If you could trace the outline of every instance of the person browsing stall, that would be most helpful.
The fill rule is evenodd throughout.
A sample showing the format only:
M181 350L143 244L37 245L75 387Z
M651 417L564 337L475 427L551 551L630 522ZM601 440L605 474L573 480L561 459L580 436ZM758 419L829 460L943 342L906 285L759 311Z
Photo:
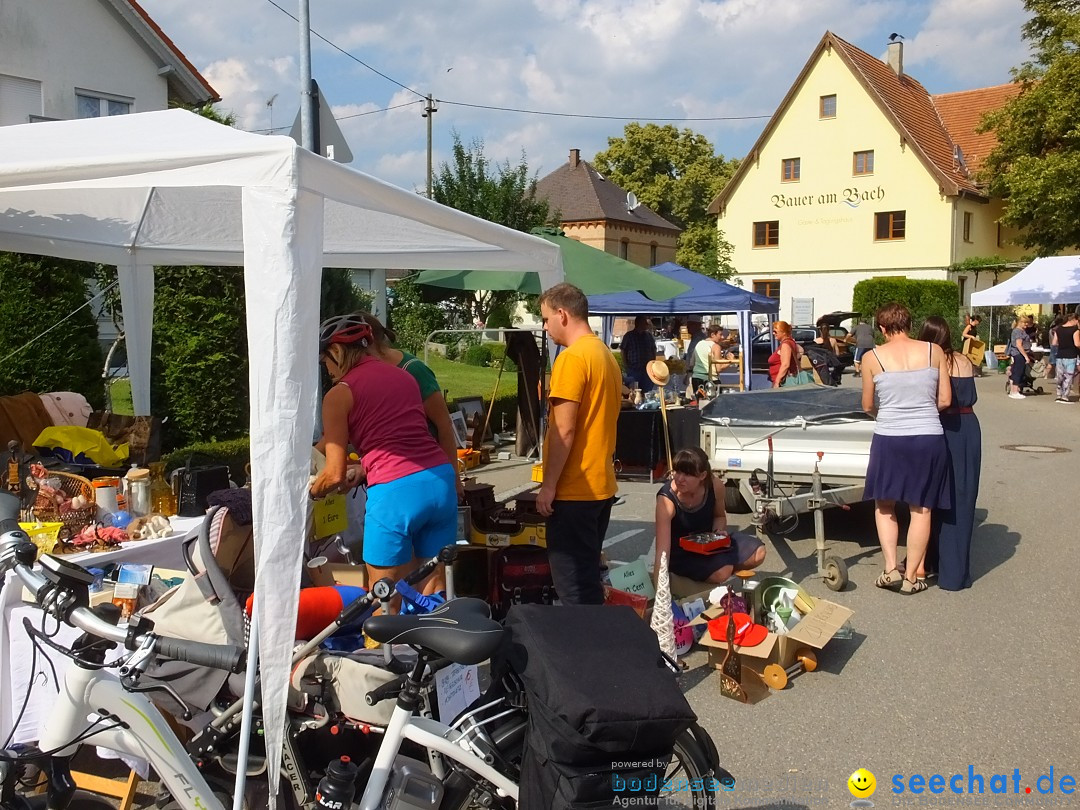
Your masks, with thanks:
M320 327L320 359L334 383L323 400L323 439L321 443L327 463L309 488L312 498L346 491L357 483L347 468L346 453L350 444L359 451L367 488L363 557L371 582L387 576L396 581L416 568L419 560L433 557L445 546L455 543L457 527L456 475L443 450L429 432L417 382L408 372L382 361L375 355L373 330L360 313L327 319Z
M853 344L854 377L861 377L861 364L864 354L875 347L875 337L873 327L860 317L854 328L852 333L848 338L848 342Z
M621 372L615 357L588 325L588 300L579 288L563 282L543 292L539 300L544 328L554 343L565 348L553 363L550 387L550 418L543 451L543 482L536 500L537 511L548 518L546 534L548 554L555 589L564 605L603 604L604 594L601 578L601 551L616 491L614 464L616 430L621 398Z
M1032 339L1027 328L1033 326L1033 320L1028 316L1023 316L1016 319L1011 333L1007 353L1012 359L1009 375L1011 387L1010 398L1015 399L1025 399L1020 389L1024 381L1027 369L1033 362L1031 355Z
M875 502L875 520L885 567L875 582L878 587L912 594L927 590L926 580L916 577L923 565L931 529L931 512L935 509L948 509L952 506L950 464L939 413L952 403L952 389L941 346L910 338L911 315L905 306L895 302L884 305L875 316L886 342L862 358L867 372L862 379L862 408L876 418L866 473L864 497ZM895 506L898 501L909 505L910 521L907 536L907 560L905 574L899 572L896 558L899 532Z
M654 574L660 572L660 555L668 553L669 572L700 582L723 583L737 570L757 568L764 562L766 551L763 543L751 534L729 531L724 502L724 482L713 474L706 453L697 446L680 450L673 459L673 476L657 493L655 513L656 540ZM708 532L727 532L732 542L728 548L706 555L684 549L679 542L681 537Z
M648 363L656 359L656 342L650 331L651 327L651 320L645 316L636 316L634 328L623 336L620 346L620 350L626 369L627 375L638 384L643 393L651 391L655 386L646 371Z
M408 372L418 383L429 430L436 439L454 468L458 468L457 440L443 392L432 369L417 357L392 345L396 340L396 335L371 313L362 311L360 314L372 329L374 339L373 354L381 360ZM465 494L460 475L455 477L459 500Z
M797 375L800 368L800 361L804 350L793 340L790 324L784 321L778 321L773 324L773 336L778 342L778 349L768 359L769 375L774 388L786 385L789 379Z
M1077 373L1078 356L1080 358L1080 322L1075 311L1066 315L1063 323L1052 333L1052 340L1057 349L1055 374L1057 387L1056 403L1071 404L1070 396L1072 385Z
M737 364L737 360L731 352L725 354L721 345L723 334L722 327L715 325L707 327L705 339L699 342L695 350L694 359L691 373L692 383L695 392L704 387L707 382L714 382L718 380L720 371L727 368L733 364Z
M947 322L940 316L926 318L918 338L940 347L944 356L952 393L952 404L940 414L951 468L951 507L933 511L931 540L923 570L916 572L917 579L936 569L938 575L938 588L951 591L971 587L970 553L981 474L981 426L973 408L977 400L973 363L966 356L953 350L951 332Z

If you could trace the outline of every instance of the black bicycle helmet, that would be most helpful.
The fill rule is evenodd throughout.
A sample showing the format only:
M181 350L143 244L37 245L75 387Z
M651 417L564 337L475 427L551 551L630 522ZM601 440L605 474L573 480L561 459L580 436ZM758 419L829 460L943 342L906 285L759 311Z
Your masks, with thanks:
M335 316L326 320L321 324L319 334L319 349L320 355L324 354L333 343L345 345L360 342L362 346L367 347L372 342L373 332L371 327L362 316L354 314Z

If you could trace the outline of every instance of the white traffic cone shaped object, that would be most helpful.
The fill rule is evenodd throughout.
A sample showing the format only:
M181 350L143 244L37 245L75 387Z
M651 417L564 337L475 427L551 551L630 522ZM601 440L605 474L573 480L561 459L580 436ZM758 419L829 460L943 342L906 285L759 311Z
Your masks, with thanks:
M653 612L651 620L651 628L657 635L662 652L672 659L677 661L677 656L669 578L667 552L661 554L657 579L657 586Z

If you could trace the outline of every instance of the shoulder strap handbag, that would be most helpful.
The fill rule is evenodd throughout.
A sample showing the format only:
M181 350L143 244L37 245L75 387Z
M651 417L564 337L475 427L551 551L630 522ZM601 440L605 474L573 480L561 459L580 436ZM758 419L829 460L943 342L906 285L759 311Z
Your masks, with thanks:
M230 488L229 469L227 465L216 463L197 465L192 465L193 457L189 457L184 467L177 469L173 473L178 495L178 515L186 517L198 516L205 513L208 507L207 497L213 492Z

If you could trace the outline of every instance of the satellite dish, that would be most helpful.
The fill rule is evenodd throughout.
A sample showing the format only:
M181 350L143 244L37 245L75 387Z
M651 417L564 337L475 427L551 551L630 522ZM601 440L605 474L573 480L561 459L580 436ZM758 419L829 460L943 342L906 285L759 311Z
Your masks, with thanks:
M640 204L634 192L630 191L631 192L627 192L627 210L632 211L636 209Z

